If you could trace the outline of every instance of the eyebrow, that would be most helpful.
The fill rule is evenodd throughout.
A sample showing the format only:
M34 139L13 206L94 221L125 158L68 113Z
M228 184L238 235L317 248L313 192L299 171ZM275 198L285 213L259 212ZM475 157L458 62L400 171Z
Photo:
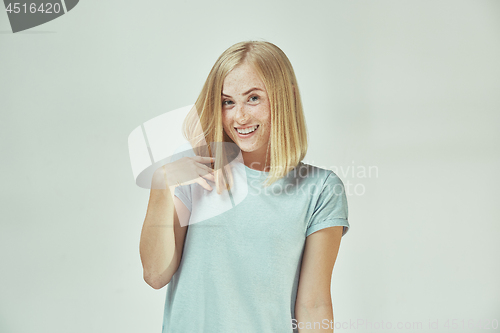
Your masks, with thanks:
M258 90L263 91L262 89L255 87L253 88L252 88L246 92L241 95L246 95L255 90ZM222 94L222 96L231 97L231 96L224 94Z

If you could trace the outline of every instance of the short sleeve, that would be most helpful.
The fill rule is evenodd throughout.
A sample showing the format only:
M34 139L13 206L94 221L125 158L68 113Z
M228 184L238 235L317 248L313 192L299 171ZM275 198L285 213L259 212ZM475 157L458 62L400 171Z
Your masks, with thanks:
M180 199L184 204L189 211L192 212L191 190L191 187L188 185L183 185L175 188L174 195Z
M306 237L315 232L322 229L335 226L344 226L342 236L346 234L349 229L347 197L345 191L344 185L341 179L332 171L327 177L324 183L320 194L317 201L312 215L309 221L306 232Z

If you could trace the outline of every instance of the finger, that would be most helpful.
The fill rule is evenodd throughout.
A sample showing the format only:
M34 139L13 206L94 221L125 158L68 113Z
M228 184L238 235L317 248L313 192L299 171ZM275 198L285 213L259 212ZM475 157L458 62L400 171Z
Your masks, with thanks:
M191 158L197 162L205 164L214 162L216 160L212 157L208 157L196 156Z
M215 183L215 176L211 174L207 174L203 176L202 177L211 181Z
M213 174L214 170L209 167L202 164L198 164L197 166L197 170L201 176L202 175L209 174Z
M205 189L209 191L212 191L212 187L210 186L206 180L201 177L200 177L196 179L196 182L199 184Z

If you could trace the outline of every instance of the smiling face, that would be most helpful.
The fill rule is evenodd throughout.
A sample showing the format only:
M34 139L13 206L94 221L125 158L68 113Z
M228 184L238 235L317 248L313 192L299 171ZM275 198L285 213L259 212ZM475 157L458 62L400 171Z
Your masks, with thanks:
M264 84L252 66L247 63L243 63L232 70L226 77L223 83L222 98L222 113L223 127L225 132L241 150L246 165L256 169L262 170L264 166L271 128L271 115L269 98Z

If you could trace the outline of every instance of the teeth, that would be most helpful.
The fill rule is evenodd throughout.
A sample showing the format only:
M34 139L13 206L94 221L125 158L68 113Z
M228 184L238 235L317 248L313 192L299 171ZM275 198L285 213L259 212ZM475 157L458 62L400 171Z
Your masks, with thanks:
M252 132L256 130L258 126L258 125L255 126L250 128L244 129L237 129L238 133L243 134L247 134Z

